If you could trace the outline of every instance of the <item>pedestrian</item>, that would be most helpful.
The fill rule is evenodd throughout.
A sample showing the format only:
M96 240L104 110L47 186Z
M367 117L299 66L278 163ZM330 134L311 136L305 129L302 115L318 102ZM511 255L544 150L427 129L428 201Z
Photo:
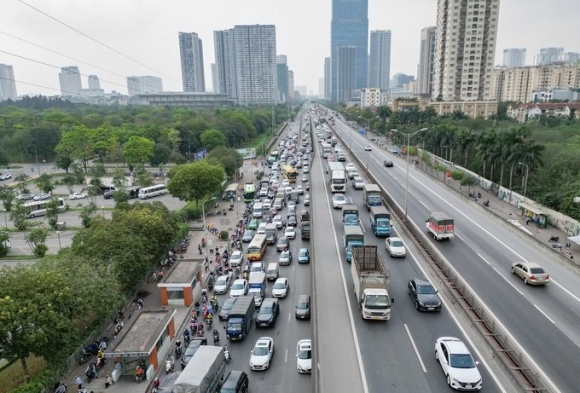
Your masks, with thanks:
M207 259L208 258L206 258L203 263L203 266L206 273L209 271L209 265Z
M107 388L113 384L113 381L111 377L107 374L105 377L105 387Z
M79 390L83 388L83 383L82 379L78 376L75 377L75 382L78 386L78 388Z

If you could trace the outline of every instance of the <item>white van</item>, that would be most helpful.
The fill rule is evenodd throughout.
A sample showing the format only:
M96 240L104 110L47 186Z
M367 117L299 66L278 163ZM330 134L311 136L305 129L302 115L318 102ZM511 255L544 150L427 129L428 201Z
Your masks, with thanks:
M263 223L260 223L258 228L257 230L257 234L266 234L266 229L267 223L261 222Z
M254 218L261 218L263 213L263 207L262 203L258 202L253 205L252 214Z
M279 264L275 262L271 262L273 263L269 263L267 268L266 275L268 281L273 281L277 279L279 274Z

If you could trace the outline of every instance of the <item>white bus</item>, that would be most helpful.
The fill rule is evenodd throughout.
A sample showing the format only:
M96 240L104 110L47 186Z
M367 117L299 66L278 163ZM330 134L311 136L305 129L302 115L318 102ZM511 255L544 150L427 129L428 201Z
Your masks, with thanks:
M142 188L139 191L138 198L141 199L146 199L157 196L166 194L168 191L165 184L160 184L152 186L148 187Z
M37 201L26 203L24 205L26 212L25 218L33 218L42 216L46 215L47 208L46 204L51 200L46 200L42 201ZM65 202L63 198L56 199L58 206L58 212L61 213L66 211L66 206Z

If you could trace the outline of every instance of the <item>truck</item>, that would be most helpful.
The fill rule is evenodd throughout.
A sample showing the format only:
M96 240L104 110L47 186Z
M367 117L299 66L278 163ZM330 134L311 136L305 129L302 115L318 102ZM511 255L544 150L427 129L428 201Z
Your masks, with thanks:
M376 245L368 246L355 246L352 251L353 255L353 261L351 264L351 273L354 285L354 293L361 311L362 318L368 320L389 320L391 315L391 309L394 299L390 298L389 293L390 277L388 269Z
M310 219L310 215L308 210L303 210L300 215L300 228L299 226L301 238L303 240L309 240L310 238L311 226Z
M336 137L332 137L331 140L331 146L334 147L338 144L338 139Z
M365 184L363 188L363 199L368 212L372 206L378 206L382 205L382 196L381 191L379 186L375 184Z
M355 246L364 246L364 234L360 226L361 225L345 225L343 228L343 241L346 258L347 262L351 262L352 258L352 248Z
M432 235L434 239L438 240L450 240L454 238L454 220L444 212L432 212L429 217L426 221L427 233Z
M344 204L342 210L342 221L344 226L359 225L359 213L358 208L356 205L352 204Z
M332 193L340 192L342 193L346 192L347 177L344 165L340 162L328 162L327 171L329 175L329 180L330 188Z
M255 307L260 307L263 299L265 295L266 287L266 272L254 272L251 273L248 281L249 287L248 295L253 297L255 302Z
M273 245L276 243L277 239L277 229L276 224L272 223L267 223L265 228L265 232L268 244Z
M202 345L197 350L185 368L177 378L171 390L175 393L214 393L218 392L225 373L226 363L223 353L223 349L219 346L214 346Z
M226 332L226 336L228 340L242 340L245 338L253 323L253 316L255 312L255 300L253 296L241 296L236 298L236 301L229 314L225 328Z
M371 228L376 237L389 237L391 234L391 218L390 214L384 206L372 206L370 210L370 220Z
M332 148L330 144L325 142L323 142L321 148L322 146L322 154L324 159L326 159L332 155Z

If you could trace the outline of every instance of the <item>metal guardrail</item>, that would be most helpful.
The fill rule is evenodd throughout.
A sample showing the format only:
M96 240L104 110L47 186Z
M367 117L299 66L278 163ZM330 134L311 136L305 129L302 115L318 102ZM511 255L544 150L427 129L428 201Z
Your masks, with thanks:
M381 188L384 203L397 218L405 232L411 237L425 259L433 269L457 304L460 305L466 316L477 329L506 370L511 374L522 389L527 392L551 392L558 390L554 387L547 387L533 361L524 354L522 349L513 338L496 319L480 298L470 288L453 267L428 239L424 231L411 221L405 219L404 212L387 191L366 168L358 156L354 155L345 142L329 123L330 128L340 141L344 149L348 150L362 173Z

